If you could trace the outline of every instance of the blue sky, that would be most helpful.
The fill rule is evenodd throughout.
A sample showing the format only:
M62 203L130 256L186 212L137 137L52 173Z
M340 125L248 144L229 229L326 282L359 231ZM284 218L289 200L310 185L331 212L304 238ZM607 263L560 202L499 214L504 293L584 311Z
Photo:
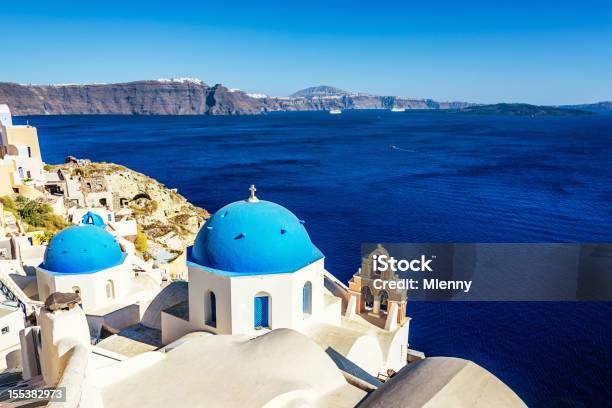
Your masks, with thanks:
M67 83L112 82L173 77L198 77L210 84L218 83L252 92L286 95L304 87L323 84L376 94L480 102L524 102L550 104L590 102L612 99L612 1L469 1L380 1L360 4L356 1L234 1L230 2L184 1L37 1L22 0L3 3L0 10L3 55L7 58L0 66L0 80L24 83Z

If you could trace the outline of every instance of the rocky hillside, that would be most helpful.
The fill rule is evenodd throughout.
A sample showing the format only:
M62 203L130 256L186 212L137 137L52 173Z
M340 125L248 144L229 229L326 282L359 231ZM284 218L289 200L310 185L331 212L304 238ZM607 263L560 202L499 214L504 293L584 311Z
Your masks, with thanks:
M144 257L151 257L159 259L172 259L174 255L182 253L186 247L192 244L203 222L209 215L206 210L192 205L174 189L168 188L157 181L145 175L119 165L111 163L93 163L88 160L79 160L73 159L69 163L52 166L55 170L62 168L64 172L80 182L83 190L87 194L88 186L99 186L96 191L107 191L112 193L115 208L123 207L130 210L140 229L146 235L148 242L148 249Z
M333 108L348 109L388 109L395 107L410 109L456 109L470 105L462 102L449 103L392 96L379 96L357 93L352 93L328 86L315 87L300 91L289 97L270 97L263 95L251 95L238 90L231 90L222 85L209 86L198 79L173 79L169 80L143 81L113 84L61 85L26 85L11 83L0 83L0 104L8 103L13 115L109 114L132 115L226 115L257 114L276 111L299 111L328 110Z

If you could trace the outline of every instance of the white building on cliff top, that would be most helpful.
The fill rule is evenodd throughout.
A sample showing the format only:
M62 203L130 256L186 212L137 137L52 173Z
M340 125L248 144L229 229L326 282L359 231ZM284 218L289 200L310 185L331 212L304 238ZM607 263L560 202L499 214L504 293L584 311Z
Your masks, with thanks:
M0 153L0 195L5 195L26 190L28 186L42 186L46 182L43 169L44 164L41 155L36 128L28 125L13 125L11 114L7 105L0 105L0 134L1 138Z

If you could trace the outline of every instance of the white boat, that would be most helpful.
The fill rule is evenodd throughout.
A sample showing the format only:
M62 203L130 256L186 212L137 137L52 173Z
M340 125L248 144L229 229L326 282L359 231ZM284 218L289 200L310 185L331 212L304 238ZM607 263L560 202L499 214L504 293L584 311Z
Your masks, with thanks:
M397 107L393 107L391 110L391 112L405 112L406 109L404 108Z
M342 112L343 111L337 108L333 108L331 109L330 109L329 113L332 114L341 114Z

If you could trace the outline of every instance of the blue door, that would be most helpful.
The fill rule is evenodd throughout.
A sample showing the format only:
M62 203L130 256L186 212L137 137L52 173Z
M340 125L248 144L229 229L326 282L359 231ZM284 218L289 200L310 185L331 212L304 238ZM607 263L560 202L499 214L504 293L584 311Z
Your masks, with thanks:
M256 296L254 299L254 327L257 328L265 327L269 327L269 296Z

